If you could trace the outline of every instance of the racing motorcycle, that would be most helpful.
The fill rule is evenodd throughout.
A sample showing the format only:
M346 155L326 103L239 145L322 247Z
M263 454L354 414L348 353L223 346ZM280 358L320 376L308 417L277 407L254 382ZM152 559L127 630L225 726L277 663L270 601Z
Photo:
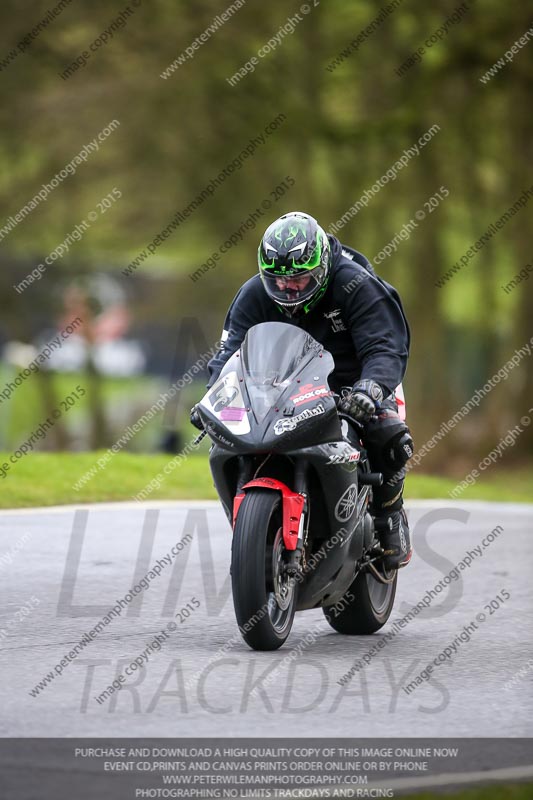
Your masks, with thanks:
M329 390L328 377L334 368L333 357L308 333L287 323L265 322L250 328L240 349L228 359L217 380L197 405L204 429L199 438L207 434L212 442L209 459L215 486L233 531L231 565L233 602L238 626L247 644L255 650L275 650L287 640L296 612L321 607L329 624L341 634L370 634L383 627L391 613L396 589L397 571L387 571L369 508L373 486L381 485L383 475L372 472L355 423L337 411L338 396Z

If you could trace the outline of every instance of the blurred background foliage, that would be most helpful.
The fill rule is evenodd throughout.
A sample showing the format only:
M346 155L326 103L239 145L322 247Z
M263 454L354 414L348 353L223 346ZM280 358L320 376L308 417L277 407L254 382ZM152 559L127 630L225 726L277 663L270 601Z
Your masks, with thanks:
M115 35L66 81L59 76L126 7L126 3L73 0L25 51L5 64L8 55L55 3L3 1L1 13L0 227L114 118L121 124L93 154L0 243L1 345L13 340L31 342L64 315L65 287L90 271L115 276L129 313L127 336L141 344L146 357L145 374L129 378L102 377L99 414L111 421L98 441L71 432L65 447L105 446L174 379L218 338L225 311L240 284L255 271L257 241L271 218L294 208L310 212L326 227L339 218L434 123L441 129L434 139L343 228L338 238L372 258L443 184L451 194L376 270L401 291L413 334L412 356L405 384L414 439L420 445L533 335L533 285L525 282L508 294L501 288L531 260L531 202L442 289L434 284L533 182L531 91L533 72L533 41L485 85L478 80L531 25L527 3L471 2L465 16L401 78L394 72L456 9L452 2L405 0L336 70L325 69L380 12L380 2L324 0L255 69L233 87L226 81L299 10L300 2L250 0L166 81L159 76L228 5L220 0L144 0ZM436 470L470 468L533 404L533 370L528 357L423 462ZM285 123L128 278L120 271L280 112L287 116ZM33 375L0 409L12 422L2 424L2 447L13 447L39 423L46 405ZM297 183L220 263L195 283L188 278L287 174ZM123 195L69 251L19 296L13 288L116 186ZM519 460L532 457L533 435L530 427L506 457ZM186 427L184 411L196 393L190 391L166 429ZM160 432L131 443L132 448L152 449L161 445ZM83 415L95 412L82 404L68 425L89 426ZM63 397L65 376L51 380L57 397ZM63 445L53 434L43 445L44 449ZM4 363L2 383L15 368Z

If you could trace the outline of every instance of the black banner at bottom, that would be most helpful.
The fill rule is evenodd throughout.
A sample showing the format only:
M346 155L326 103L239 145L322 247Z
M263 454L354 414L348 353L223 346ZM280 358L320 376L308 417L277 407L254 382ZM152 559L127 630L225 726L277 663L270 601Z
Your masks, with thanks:
M508 784L533 780L532 739L411 739L310 738L116 739L0 739L0 770L2 783L1 800L135 800L139 798L272 798L388 798L421 792L447 790L495 782Z

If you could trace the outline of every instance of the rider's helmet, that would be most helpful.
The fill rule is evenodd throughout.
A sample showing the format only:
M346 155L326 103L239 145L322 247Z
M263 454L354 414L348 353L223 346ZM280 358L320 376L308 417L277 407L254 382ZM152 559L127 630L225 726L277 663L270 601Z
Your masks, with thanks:
M331 268L331 248L326 234L313 217L301 212L291 212L279 218L268 227L261 241L258 252L259 271L265 290L269 296L283 312L289 316L306 313L315 305L326 290Z

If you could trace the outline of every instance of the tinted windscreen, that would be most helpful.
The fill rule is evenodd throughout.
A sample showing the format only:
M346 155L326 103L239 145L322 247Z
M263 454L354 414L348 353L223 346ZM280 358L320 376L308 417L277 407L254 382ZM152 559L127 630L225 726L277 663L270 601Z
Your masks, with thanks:
M303 365L304 360L308 362L310 353L316 353L316 375L321 377L326 382L329 369L328 359L319 359L318 354L318 345L309 334L293 325L271 322L255 326L249 330L242 348L243 367L246 384L255 415L259 422L277 402L280 396L293 381L293 376Z

